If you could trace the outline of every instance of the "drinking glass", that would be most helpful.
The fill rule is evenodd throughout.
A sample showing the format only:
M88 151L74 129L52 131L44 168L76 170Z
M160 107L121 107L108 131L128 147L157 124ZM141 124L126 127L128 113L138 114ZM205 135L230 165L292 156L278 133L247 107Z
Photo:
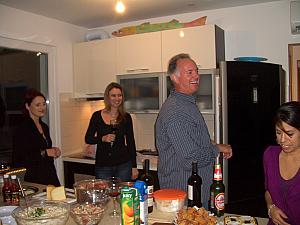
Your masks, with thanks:
M110 126L111 132L112 134L116 134L118 124L116 119L112 119L114 120L110 120ZM111 148L113 146L114 142L115 141L111 141Z
M120 194L121 189L122 187L121 182L122 182L120 178L116 177L112 177L108 178L108 179L110 183L109 186L109 192L108 192L110 197L112 197L113 201L113 210L109 215L113 217L119 217L120 215L121 214L117 212L116 205L117 198Z

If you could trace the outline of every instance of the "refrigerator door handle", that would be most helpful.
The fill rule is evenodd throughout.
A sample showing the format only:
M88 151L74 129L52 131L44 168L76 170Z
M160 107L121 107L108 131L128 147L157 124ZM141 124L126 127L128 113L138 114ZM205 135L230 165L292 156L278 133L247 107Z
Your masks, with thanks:
M222 142L221 137L221 117L222 113L221 112L222 108L221 101L221 92L220 77L221 76L217 75L215 77L215 102L215 139L216 143L220 143Z

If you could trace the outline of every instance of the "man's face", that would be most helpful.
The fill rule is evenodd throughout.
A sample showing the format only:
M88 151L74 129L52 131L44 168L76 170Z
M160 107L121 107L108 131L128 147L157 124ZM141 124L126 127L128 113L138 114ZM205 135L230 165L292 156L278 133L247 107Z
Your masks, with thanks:
M189 95L191 95L196 92L197 92L199 85L199 78L198 69L194 62L192 60L188 59L179 59L177 62L177 68L179 75L174 74L174 75L170 76L174 83L176 91Z

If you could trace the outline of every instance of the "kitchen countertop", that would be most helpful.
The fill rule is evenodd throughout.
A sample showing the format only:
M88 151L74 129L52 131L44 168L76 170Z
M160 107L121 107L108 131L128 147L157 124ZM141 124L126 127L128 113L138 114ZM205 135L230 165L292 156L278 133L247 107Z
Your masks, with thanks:
M76 153L68 155L62 157L63 159L63 161L72 162L82 163L91 164L95 164L95 159L87 157L84 156L82 152L77 152L79 153ZM150 155L145 155L138 152L137 153L137 168L139 169L143 169L143 162L145 159L149 159L150 161L150 170L155 171L157 171L157 166L158 156Z

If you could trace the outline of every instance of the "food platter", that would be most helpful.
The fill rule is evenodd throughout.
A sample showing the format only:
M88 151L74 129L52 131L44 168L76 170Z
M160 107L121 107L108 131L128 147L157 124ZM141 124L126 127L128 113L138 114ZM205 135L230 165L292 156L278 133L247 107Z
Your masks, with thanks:
M224 219L224 225L245 225L243 224L248 225L258 225L257 221L254 217L248 216L225 216Z
M218 224L217 218L211 214L202 207L203 208L193 207L189 207L185 209L182 209L176 214L174 222L175 225L184 225L189 224L198 225L205 224L210 225L214 225Z
M250 216L230 215L223 216L218 218L216 217L208 211L207 211L203 208L194 207L192 208L189 207L181 210L176 213L173 222L174 225L191 225L189 224L196 225L206 224L209 225L258 225L258 223L255 217Z

